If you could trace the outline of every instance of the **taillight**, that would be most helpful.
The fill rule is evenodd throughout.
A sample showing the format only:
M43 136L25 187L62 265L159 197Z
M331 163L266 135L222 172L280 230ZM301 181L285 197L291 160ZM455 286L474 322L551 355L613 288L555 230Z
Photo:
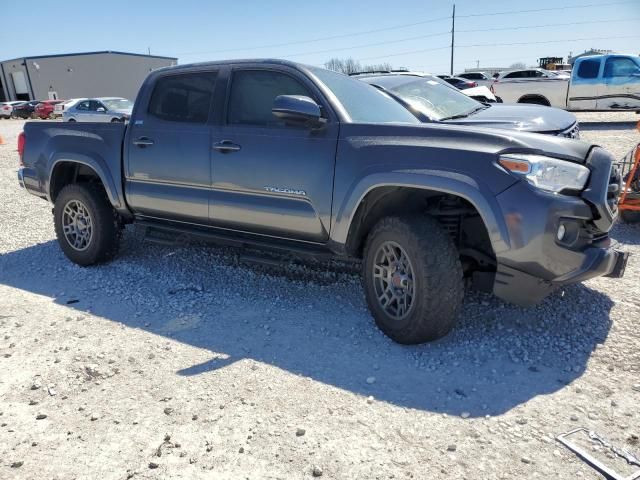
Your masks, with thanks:
M475 82L470 82L472 88L473 87L477 87L479 85Z
M18 136L18 151L20 159L19 164L20 162L20 166L24 166L23 158L25 146L25 136L24 132L21 132Z

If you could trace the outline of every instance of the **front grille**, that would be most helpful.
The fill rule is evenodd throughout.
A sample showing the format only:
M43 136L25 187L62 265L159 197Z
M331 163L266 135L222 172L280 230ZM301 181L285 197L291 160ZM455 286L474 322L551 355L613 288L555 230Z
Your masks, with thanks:
M567 129L560 132L556 135L562 137L574 139L579 139L580 137L580 132L579 125L576 121L576 123Z

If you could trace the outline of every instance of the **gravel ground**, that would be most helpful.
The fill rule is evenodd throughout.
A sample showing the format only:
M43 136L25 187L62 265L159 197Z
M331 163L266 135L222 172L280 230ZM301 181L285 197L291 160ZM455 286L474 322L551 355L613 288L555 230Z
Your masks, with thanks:
M238 252L203 246L162 246L146 242L135 228L127 228L120 257L108 265L82 269L66 260L55 242L50 205L18 189L16 137L24 122L0 120L0 133L8 143L0 146L0 439L0 479L119 479L136 478L297 479L317 477L336 479L475 478L601 478L553 439L557 435L582 425L596 431L616 445L640 455L640 354L638 350L640 299L640 227L617 225L611 235L634 255L623 280L595 279L555 294L538 307L522 310L484 294L469 293L457 328L440 342L412 347L396 345L377 331L367 310L357 272L349 264L294 264L266 269L238 262ZM620 158L640 140L635 128L636 114L580 114L584 139L600 143ZM626 474L633 470L622 461L607 460Z

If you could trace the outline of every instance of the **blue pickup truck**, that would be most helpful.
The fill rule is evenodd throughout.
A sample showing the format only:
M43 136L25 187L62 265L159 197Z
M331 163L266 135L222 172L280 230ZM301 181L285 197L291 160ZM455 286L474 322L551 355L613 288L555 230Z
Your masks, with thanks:
M612 247L608 233L617 218L617 194L621 180L610 154L598 146L562 137L443 123L423 123L387 94L363 82L328 70L277 60L246 60L194 64L156 70L144 81L128 124L28 122L20 139L21 163L18 182L30 193L51 202L56 233L61 247L70 260L85 267L114 258L124 225L135 222L152 230L311 255L324 254L362 259L363 284L368 305L380 329L399 343L418 343L442 337L453 327L464 296L465 280L508 301L531 306L559 287L601 275L621 277L628 257Z

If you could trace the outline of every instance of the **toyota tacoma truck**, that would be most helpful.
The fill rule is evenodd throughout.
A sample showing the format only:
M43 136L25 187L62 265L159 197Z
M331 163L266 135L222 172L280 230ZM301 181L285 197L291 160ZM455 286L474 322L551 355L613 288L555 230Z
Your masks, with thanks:
M628 55L596 55L577 58L569 78L558 76L548 78L498 78L491 86L492 92L506 103L530 103L562 108L573 111L640 111L640 57Z
M60 247L70 260L85 267L114 258L124 225L135 222L157 232L192 235L242 246L270 248L291 252L361 258L365 298L378 327L397 342L409 344L438 339L452 329L461 306L466 282L518 305L536 304L556 288L598 276L621 277L628 257L611 246L608 233L616 219L620 176L609 153L596 145L560 137L441 123L424 124L388 95L363 82L335 72L280 60L244 60L187 65L156 70L149 74L138 94L129 124L28 122L19 139L19 183L30 193L52 202L55 228Z

